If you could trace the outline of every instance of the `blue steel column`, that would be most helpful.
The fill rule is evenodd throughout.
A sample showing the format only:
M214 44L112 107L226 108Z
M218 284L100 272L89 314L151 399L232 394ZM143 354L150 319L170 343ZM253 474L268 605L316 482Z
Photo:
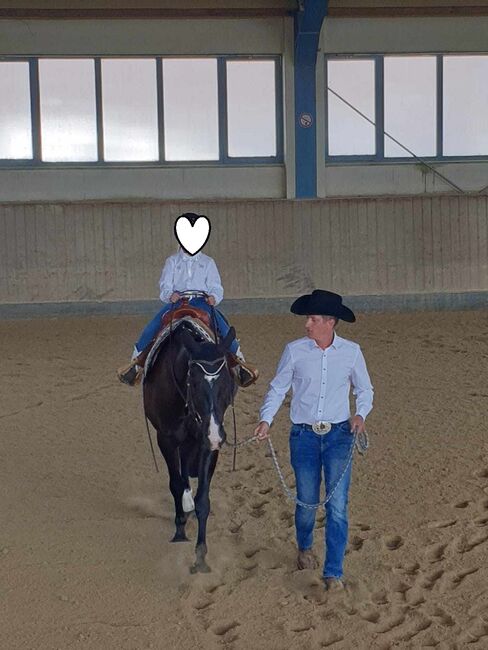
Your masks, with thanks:
M316 110L316 68L318 44L322 24L327 12L328 0L302 0L300 4L300 9L295 16L295 58L294 63L295 79L295 128L296 198L315 198L317 194Z

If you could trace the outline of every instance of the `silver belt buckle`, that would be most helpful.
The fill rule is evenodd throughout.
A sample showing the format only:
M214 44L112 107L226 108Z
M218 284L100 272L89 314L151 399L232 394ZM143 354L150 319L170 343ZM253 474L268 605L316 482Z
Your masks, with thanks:
M327 434L331 429L331 422L319 421L312 424L312 429L316 434L323 435Z

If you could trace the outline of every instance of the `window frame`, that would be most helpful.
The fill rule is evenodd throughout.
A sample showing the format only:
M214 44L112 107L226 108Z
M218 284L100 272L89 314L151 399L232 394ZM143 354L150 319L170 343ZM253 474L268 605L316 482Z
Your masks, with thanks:
M325 105L325 164L365 162L387 164L418 164L418 160L429 162L465 162L488 161L488 152L484 155L467 156L463 155L443 156L443 137L444 133L443 114L443 66L444 56L488 56L488 52L480 52L458 53L413 52L409 53L394 53L350 55L340 54L328 54L324 55ZM385 157L384 150L384 57L410 57L436 57L436 154L432 156L425 156ZM329 60L373 60L375 64L375 75L376 155L348 155L333 156L329 155L328 148L328 69L327 65Z
M0 62L27 62L29 66L32 149L33 153L32 159L0 159L0 168L55 168L59 169L82 168L145 168L200 167L280 165L284 164L284 128L282 55L203 55L199 54L175 55L99 55L95 56L62 54L45 56L0 56ZM61 161L49 162L41 160L42 140L40 113L39 59L89 59L94 62L95 78L95 103L98 161ZM154 161L104 161L104 147L101 63L103 59L150 59L156 61L157 107L158 115L158 143L159 159ZM164 142L163 59L196 59L216 59L217 66L219 159L215 160L199 160L169 161L165 160ZM229 157L227 137L228 127L227 119L226 72L226 62L231 60L258 61L263 60L275 62L276 156Z
M325 84L325 152L326 160L339 162L346 161L354 162L359 161L373 162L381 159L379 152L383 153L383 139L379 142L378 128L380 124L382 131L384 122L383 96L379 96L379 88L384 86L378 83L379 77L383 72L383 66L378 65L379 56L375 55L350 55L346 56L336 55L326 55L324 76ZM329 155L329 121L328 98L328 60L336 60L373 61L374 65L374 109L376 125L375 129L376 154L340 155Z

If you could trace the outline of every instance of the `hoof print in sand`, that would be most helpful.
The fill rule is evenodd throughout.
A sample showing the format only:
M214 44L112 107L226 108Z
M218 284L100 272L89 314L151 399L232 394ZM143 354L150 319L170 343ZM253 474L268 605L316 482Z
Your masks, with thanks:
M359 551L362 547L364 543L364 539L356 535L350 539L349 544L350 549L354 551Z
M240 625L237 621L230 622L219 624L210 629L217 636L221 636L221 637L225 636ZM237 635L233 635L233 640L237 639ZM229 641L231 639L226 639Z
M333 633L325 639L320 643L320 647L323 648L328 648L344 640L344 636L341 635L336 633Z
M359 616L360 614L361 618L371 623L376 623L379 621L380 617L380 612L379 612L375 609L369 607L365 607L365 608L359 611Z
M403 575L412 576L417 575L420 569L420 564L417 562L409 562L397 566L393 568L394 573L403 574Z
M484 479L488 479L488 467L483 468L483 469L473 472L473 476L477 478Z
M484 516L479 516L481 517L476 518L473 520L473 524L478 527L483 527L488 526L488 517Z
M420 592L417 590L412 590L412 593L409 593L408 599L408 603L409 607L414 608L418 607L426 602L426 600L422 592Z
M431 522L426 526L430 529L437 529L450 527L456 524L457 523L457 519L452 519L448 520L444 520Z
M440 607L438 605L434 605L432 609L431 609L429 613L434 619L438 619L439 624L445 627L454 627L455 623L454 619Z
M444 559L444 552L448 544L434 544L426 549L425 553L425 557L429 563L435 563L440 561Z
M386 590L379 590L381 591L374 592L371 596L371 598L372 602L378 605L384 605L389 603L388 598Z
M389 536L385 538L384 539L384 543L387 549L391 551L393 551L399 549L404 543L403 538L397 535L395 536Z
M477 567L472 568L450 574L446 576L448 578L449 584L451 588L455 588L460 585L463 580L468 576L478 572L479 568Z
M420 584L423 589L431 590L437 582L441 579L444 574L444 570L437 570L426 575L421 579Z
M485 543L488 539L488 533L481 531L474 535L466 541L465 547L465 551L468 552L480 545Z
M390 632L404 623L405 619L405 615L403 612L399 612L393 614L388 618L383 621L378 627L376 631L381 634L385 634Z
M193 605L193 608L198 611L201 611L206 609L212 605L214 604L214 600L208 597L202 597L198 599L197 599Z

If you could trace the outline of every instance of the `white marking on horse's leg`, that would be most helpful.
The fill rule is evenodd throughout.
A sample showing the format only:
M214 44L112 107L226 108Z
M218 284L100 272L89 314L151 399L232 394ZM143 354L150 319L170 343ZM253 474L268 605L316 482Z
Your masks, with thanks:
M218 450L221 443L222 443L222 439L220 435L220 428L215 419L213 411L210 417L209 432L208 436L210 443L211 450Z
M185 489L182 498L182 507L184 512L192 512L195 508L194 500L193 499L192 492L191 488L189 489Z

